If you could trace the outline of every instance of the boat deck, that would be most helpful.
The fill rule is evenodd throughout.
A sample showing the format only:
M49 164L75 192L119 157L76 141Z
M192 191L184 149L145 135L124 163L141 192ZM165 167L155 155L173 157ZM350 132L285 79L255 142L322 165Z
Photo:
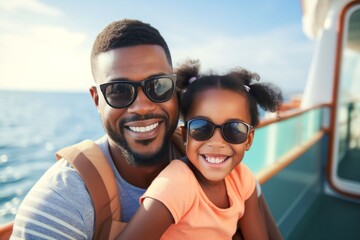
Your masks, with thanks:
M308 240L320 240L325 239L329 240L336 239L342 239L347 240L360 239L360 202L351 201L320 193L314 202L308 210L288 239L293 240L307 239ZM360 181L360 148L355 148L348 152L339 165L338 172L339 177L354 181Z
M360 182L360 148L355 148L348 152L344 158L340 163L339 165L338 172L339 177L354 181Z
M288 239L293 240L307 239L308 240L320 240L324 239L328 240L337 239L347 240L360 239L360 204L341 199L323 194L320 195L307 212L304 217L297 226L295 230Z
M350 201L334 192L328 184L325 171L326 167L328 141L329 139L326 133L302 154L296 157L291 163L287 165L274 175L267 181L262 184L262 190L274 217L285 240L330 240L335 239L348 240L360 239L360 199ZM359 148L352 148L345 156L340 163L338 175L351 181L356 181L360 182L360 153Z

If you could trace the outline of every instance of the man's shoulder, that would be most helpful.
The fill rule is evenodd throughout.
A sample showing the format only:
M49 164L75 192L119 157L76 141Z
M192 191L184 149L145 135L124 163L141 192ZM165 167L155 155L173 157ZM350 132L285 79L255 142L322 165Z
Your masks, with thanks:
M45 173L34 186L34 190L39 188L44 189L51 189L56 190L57 193L62 192L67 195L68 191L77 192L85 187L82 179L76 169L73 168L69 162L62 158L58 161L49 169Z
M60 159L49 169L46 172L31 189L20 206L15 219L14 226L14 237L42 233L55 238L64 238L57 232L52 230L57 228L66 229L69 235L75 238L85 238L92 235L93 218L94 216L90 197L81 178L75 169L64 159ZM74 232L75 228L80 230ZM47 224L37 224L42 222Z

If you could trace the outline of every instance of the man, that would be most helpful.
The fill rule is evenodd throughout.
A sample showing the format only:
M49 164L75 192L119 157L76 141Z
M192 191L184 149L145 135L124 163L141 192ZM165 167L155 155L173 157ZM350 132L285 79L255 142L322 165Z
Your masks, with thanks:
M106 159L103 164L110 166L115 177L121 204L121 221L128 222L138 207L138 200L152 181L171 159L180 157L182 154L171 139L178 123L178 104L175 92L176 78L173 73L171 56L166 42L155 28L139 21L127 19L109 24L98 36L92 49L91 60L92 73L96 85L90 88L92 98L100 114L103 125L107 135L96 141ZM47 171L29 193L20 207L15 220L12 238L32 238L51 237L58 239L90 239L94 237L95 214L92 200L81 176L68 161L63 158Z

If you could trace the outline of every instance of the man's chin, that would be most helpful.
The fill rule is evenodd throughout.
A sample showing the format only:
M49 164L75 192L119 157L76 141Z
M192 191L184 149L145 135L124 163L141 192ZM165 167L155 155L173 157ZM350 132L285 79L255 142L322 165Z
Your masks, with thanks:
M161 151L151 152L133 152L133 161L129 162L132 165L139 167L150 167L162 165L164 162L168 162L169 160L166 158L164 158L164 150L162 149L159 150Z
M140 149L142 145L143 146L149 147L155 140L156 139L147 139L145 140L139 140L135 141L136 146L137 145L140 145Z
M138 141L136 145L133 149L134 161L137 166L155 166L161 164L165 161L169 162L168 155L169 143L169 139L165 138L162 142L161 140L161 144L154 139L155 140L149 141L141 141L139 144Z
M128 145L131 151L132 152L139 156L146 156L151 157L155 155L157 155L158 152L161 151L161 145L157 144L155 144L154 140L140 140L142 141L137 141L133 144L130 144Z
M142 139L127 139L127 146L133 151L137 153L146 155L148 154L153 155L160 151L161 151L162 148L165 141L167 142L166 137L158 135L154 138Z

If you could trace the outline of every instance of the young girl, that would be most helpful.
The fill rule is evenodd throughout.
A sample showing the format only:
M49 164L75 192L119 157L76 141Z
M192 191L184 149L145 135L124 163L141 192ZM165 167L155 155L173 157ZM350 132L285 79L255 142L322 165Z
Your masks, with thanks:
M261 84L253 81L259 80L259 76L244 70L233 71L225 75L210 74L206 75L199 75L199 63L195 61L189 61L178 69L177 73L181 116L185 124L183 134L186 139L186 148L187 158L172 161L167 168L163 170L153 182L141 199L141 206L119 237L121 239L231 239L237 230L241 228L244 239L267 239L265 223L258 206L258 199L255 186L256 182L254 176L246 166L241 162L246 151L250 149L254 136L254 128L259 122L258 104L265 110L274 112L283 100L280 90L272 84Z

